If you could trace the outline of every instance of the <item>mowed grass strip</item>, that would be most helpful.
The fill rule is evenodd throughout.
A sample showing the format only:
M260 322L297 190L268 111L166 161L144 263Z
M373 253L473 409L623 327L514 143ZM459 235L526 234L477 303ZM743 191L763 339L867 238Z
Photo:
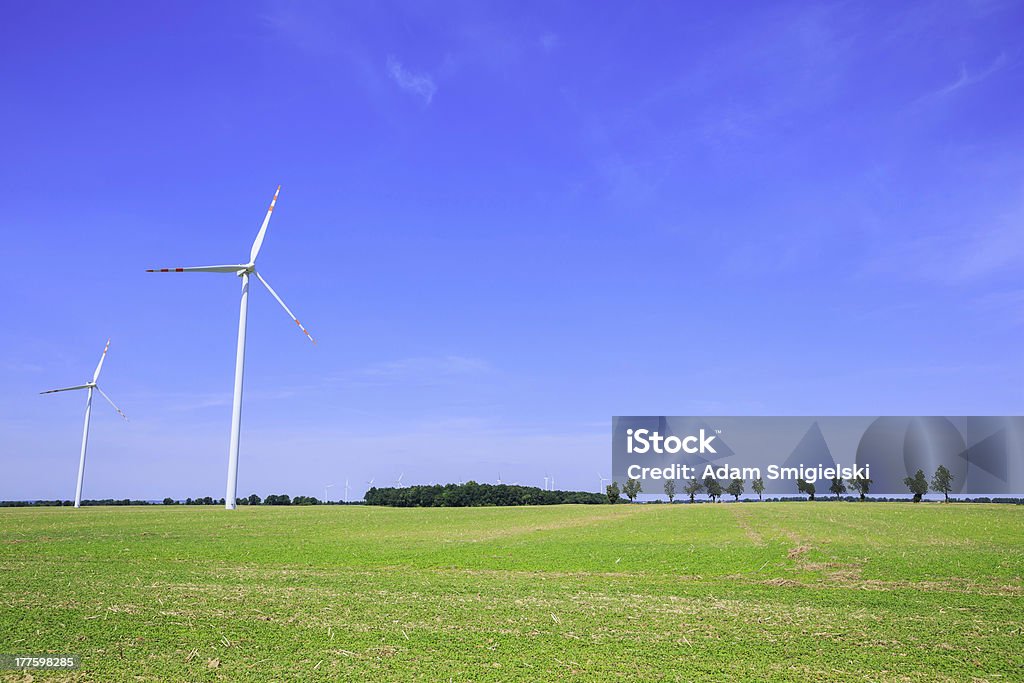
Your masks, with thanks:
M233 513L212 507L0 509L0 653L80 653L85 665L78 672L32 672L35 680L131 681L144 680L645 680L1019 680L1024 678L1024 509L1011 506L844 503L747 503L710 505L423 509L347 507L242 507ZM5 672L0 679L22 681L23 673Z

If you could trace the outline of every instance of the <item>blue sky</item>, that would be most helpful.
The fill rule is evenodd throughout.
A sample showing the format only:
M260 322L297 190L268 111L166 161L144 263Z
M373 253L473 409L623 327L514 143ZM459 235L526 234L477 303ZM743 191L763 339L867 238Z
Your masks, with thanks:
M1024 283L1024 4L979 1L877 4L451 3L24 4L8 7L0 35L4 262L0 368L0 499L73 497L84 395L36 393L88 379L108 335L114 339L100 384L132 419L126 425L103 403L94 408L85 497L223 496L238 302L237 281L228 275L147 275L144 268L244 261L276 184L283 186L259 269L319 341L314 348L261 287L251 295L239 492L320 494L325 483L349 481L354 498L372 476L379 483L502 479L595 490L609 463L612 414L1019 414L1024 408Z

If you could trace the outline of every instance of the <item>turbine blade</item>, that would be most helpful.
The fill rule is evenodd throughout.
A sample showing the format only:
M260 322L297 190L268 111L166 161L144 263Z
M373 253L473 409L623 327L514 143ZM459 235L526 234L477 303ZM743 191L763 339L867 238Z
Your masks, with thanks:
M257 271L253 271L256 276L280 304L307 337L315 344L316 342L309 333L290 310L285 303L264 278Z
M122 418L126 421L128 421L127 417L113 402L102 390L99 386L96 386L97 391L101 394Z
M47 394L67 391L83 389L89 388L90 385L79 385L70 387L51 390L40 392L40 394Z
M110 338L108 338L104 349L93 376L92 381L94 384L97 380L99 375L104 361L110 345Z
M235 273L241 270L244 270L248 267L242 263L237 265L220 265L192 267L160 268L154 269L147 269L146 272L205 272L228 273Z
M265 218L258 234L255 239L251 249L250 262L254 263L262 246L271 216L275 206L280 190L279 184L269 207Z

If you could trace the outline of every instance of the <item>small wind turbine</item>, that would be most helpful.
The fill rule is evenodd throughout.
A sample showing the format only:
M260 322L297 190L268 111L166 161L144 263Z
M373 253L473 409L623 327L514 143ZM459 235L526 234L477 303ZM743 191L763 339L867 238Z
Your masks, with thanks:
M607 479L609 478L603 477L598 471L598 476L600 480L600 484L599 493L604 491L605 490L605 486L604 482L609 480Z
M249 263L243 264L150 269L145 272L194 272L231 273L241 278L241 298L235 371L231 430L225 504L225 509L235 509L240 432L241 410L244 365L249 276L254 275L261 282L284 309L305 335L315 344L312 337L270 285L256 270L256 260L265 238L270 218L280 191L278 186L261 227L251 248Z
M326 485L324 489L324 495L323 502L327 503L328 497L328 493L329 489L334 487L335 486L332 482L331 484Z
M88 389L81 450L74 507L78 509L81 505L81 498L83 483L86 454L91 412L91 406L93 395L93 389L97 390L110 404L119 415L127 421L126 416L99 387L97 383L105 357L110 345L110 339L108 339L91 381L86 384L46 391L39 393L46 394L75 390Z
M501 485L503 483L501 478L500 471L497 474L497 482L496 480L497 485Z
M398 488L402 487L402 480L404 476L404 473L401 473L395 481L394 483L394 487Z
M548 476L544 476L544 489L545 491L548 490L548 484L549 478Z
M345 481L345 495L344 500L347 504L349 501L349 482L347 478Z

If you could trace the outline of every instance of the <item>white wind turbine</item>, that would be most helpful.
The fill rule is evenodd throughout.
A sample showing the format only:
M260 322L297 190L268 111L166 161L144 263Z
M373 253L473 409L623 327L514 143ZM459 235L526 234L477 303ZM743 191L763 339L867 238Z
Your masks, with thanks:
M97 390L110 404L120 416L127 421L127 417L98 386L97 381L110 344L110 339L108 339L91 381L86 384L46 391L40 393L45 394L84 389L88 389L87 396L82 442L74 507L78 509L81 505L81 498L83 483L85 462L91 413L91 406L93 395L93 389Z
M328 495L329 489L334 487L336 485L332 483L327 485L326 485L324 489L324 494L323 503L327 503L328 499Z
M146 272L194 272L231 273L241 278L241 297L235 372L232 417L225 505L225 509L235 509L240 430L247 309L249 286L249 276L254 275L268 290L307 337L315 344L312 337L270 285L256 270L255 263L265 237L268 225L280 191L278 186L261 227L251 248L249 263L243 264L150 269Z
M598 472L598 476L600 480L600 484L599 493L604 492L605 490L605 482L608 481L608 478L604 477Z

